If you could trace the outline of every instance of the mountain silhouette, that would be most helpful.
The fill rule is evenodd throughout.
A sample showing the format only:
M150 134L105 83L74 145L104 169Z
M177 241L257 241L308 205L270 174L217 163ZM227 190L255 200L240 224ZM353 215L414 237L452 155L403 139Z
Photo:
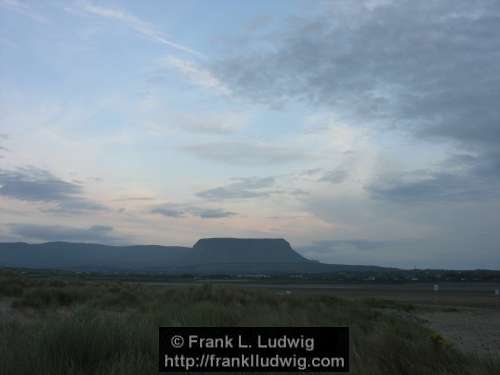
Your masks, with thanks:
M30 244L22 242L12 243L0 243L0 266L8 267L71 270L80 271L146 272L150 271L173 273L212 274L252 274L329 273L343 271L360 271L383 270L384 267L325 264L307 259L295 251L285 239L248 239L226 238L201 239L192 247L148 245L126 246L113 246L97 244L61 242L51 242L39 244Z

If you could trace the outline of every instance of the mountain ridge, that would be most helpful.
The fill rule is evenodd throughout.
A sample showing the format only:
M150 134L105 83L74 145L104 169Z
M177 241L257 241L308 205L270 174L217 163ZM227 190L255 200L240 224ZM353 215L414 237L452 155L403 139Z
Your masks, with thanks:
M39 268L84 271L124 271L209 274L246 274L253 273L274 274L307 273L331 273L345 271L366 271L390 269L386 267L372 266L327 264L307 259L294 250L287 241L281 238L266 239L238 238L204 238L197 241L193 247L152 245L106 245L95 243L79 243L59 241L36 244L21 242L0 242L0 267Z

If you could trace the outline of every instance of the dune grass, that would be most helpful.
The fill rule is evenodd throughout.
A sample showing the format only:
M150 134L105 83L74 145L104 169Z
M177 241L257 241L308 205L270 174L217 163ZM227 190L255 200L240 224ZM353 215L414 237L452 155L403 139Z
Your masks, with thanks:
M407 313L412 307L374 300L355 302L322 295L278 295L271 291L259 291L227 286L164 287L135 285L115 282L81 283L45 280L35 282L18 279L10 283L19 287L15 294L0 290L4 297L13 298L14 317L0 320L0 375L25 374L53 375L114 374L128 375L157 374L158 326L351 326L351 374L400 375L450 374L491 375L500 373L500 362L498 358L481 358L464 354L458 351L441 336L416 322L385 313L380 307L389 306Z

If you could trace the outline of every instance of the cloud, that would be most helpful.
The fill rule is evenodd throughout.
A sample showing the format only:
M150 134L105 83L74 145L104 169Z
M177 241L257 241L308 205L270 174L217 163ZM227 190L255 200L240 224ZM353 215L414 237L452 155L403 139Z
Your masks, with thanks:
M477 201L484 201L498 198L500 194L500 158L496 155L486 154L481 157L469 155L454 155L432 170L419 170L402 173L391 176L383 176L368 185L366 189L374 199L378 199L408 204L421 203Z
M168 203L153 208L150 212L172 218L180 218L184 217L188 215L195 216L199 217L203 219L213 219L224 218L231 217L237 214L220 208L207 208L195 206L184 204L180 204Z
M230 217L236 215L236 213L217 208L208 208L190 207L189 212L203 219L225 218Z
M186 213L186 209L181 206L176 204L165 204L160 206L159 206L152 209L151 212L156 214L160 214L167 217L177 218L184 217Z
M95 225L88 228L83 228L59 225L43 225L33 224L13 223L7 225L10 235L16 237L21 240L54 241L90 242L117 244L122 243L124 238L117 236L113 233L113 226Z
M11 198L24 201L56 203L56 207L51 211L62 212L75 212L91 210L100 210L106 208L102 205L83 197L83 190L81 185L64 181L58 178L47 171L33 167L27 167L18 169L13 171L9 170L0 169L0 196Z
M331 235L326 232L319 234L324 238L359 238L379 242L390 242L373 252L368 252L354 246L336 243L334 247L325 246L322 253L318 247L311 250L311 256L326 261L351 264L356 263L407 266L419 265L423 267L499 267L491 262L499 240L498 219L500 184L486 169L493 166L489 164L476 163L484 159L461 155L450 160L451 166L439 165L434 169L414 170L405 173L383 174L359 191L338 191L334 189L312 190L311 194L302 199L304 209L319 219L332 225ZM456 167L460 159L461 167Z
M237 142L227 142L216 142L197 144L184 147L184 150L202 159L206 159L222 163L246 166L277 164L284 164L305 159L306 157L305 153L299 150L283 146L279 146L263 143Z
M394 201L403 203L430 202L457 201L473 198L484 198L472 187L467 184L467 180L456 175L445 173L434 173L424 177L420 173L416 176L413 176L413 179L407 180L403 176L399 176L395 179L388 181L381 181L370 186L367 189L373 198Z
M248 119L244 115L237 113L205 113L201 115L199 113L195 115L191 114L181 114L174 116L175 126L184 131L196 133L215 134L220 134L218 135L236 133L246 125Z
M287 29L268 34L269 48L254 48L250 45L220 58L211 68L215 75L235 94L263 104L304 102L312 106L330 110L346 123L402 129L422 138L452 140L477 151L500 148L500 107L496 104L500 99L500 69L497 52L500 47L500 3L495 1L448 0L421 3L410 0L387 2L378 6L366 1L353 2L340 0L326 4L329 8L321 16L290 19ZM254 45L260 45L257 37Z
M398 176L386 176L383 172L380 179L369 183L367 190L372 198L402 202L428 202L490 199L499 188L496 176L500 176L500 124L500 66L497 52L500 48L500 3L495 1L446 0L432 2L417 2L410 0L380 2L340 0L328 3L320 16L291 18L284 29L267 32L268 47L263 49L259 35L244 49L236 49L220 57L210 67L214 75L236 95L267 106L283 106L304 103L311 108L334 113L337 121L352 126L370 127L386 131L403 131L424 142L449 145L462 152L475 154L475 166L465 170L458 170L462 165L460 160L449 160L450 165ZM341 183L346 176L333 172L319 181Z
M342 183L347 179L349 175L347 171L343 170L332 170L324 173L318 180L320 182L326 182L334 184L338 184Z
M58 204L55 208L47 209L43 211L47 212L65 214L71 214L80 213L86 211L94 211L107 210L106 206L103 205L97 202L92 201L82 197L74 197L74 198L61 201Z
M209 89L221 95L231 95L231 90L222 82L207 68L188 60L172 56L169 56L162 61L162 65L163 65L169 68L173 68L194 84L203 88Z
M249 178L242 178L236 179L237 181L224 186L217 187L199 192L196 194L198 197L210 200L246 199L269 196L273 192L268 189L273 186L275 182L275 177L269 177L260 178L256 177L251 177Z
M181 44L175 42L168 38L165 34L158 30L151 24L117 7L111 8L99 6L86 1L80 3L79 9L89 14L100 17L114 20L122 23L134 30L136 32L152 40L168 46L177 50L199 57L204 57L203 54L193 49Z
M76 184L66 182L57 178L46 171L31 167L29 168L24 168L14 171L0 170L0 194L17 199L31 201L55 201L64 200L74 196L81 192L80 186Z
M321 168L309 168L311 169L307 169L300 172L299 173L300 176L313 176L318 174L322 172L324 170Z

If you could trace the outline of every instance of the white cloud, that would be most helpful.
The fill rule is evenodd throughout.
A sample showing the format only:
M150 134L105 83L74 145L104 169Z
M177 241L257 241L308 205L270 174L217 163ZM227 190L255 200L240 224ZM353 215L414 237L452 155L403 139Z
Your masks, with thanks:
M224 84L209 70L191 61L171 56L169 56L163 60L164 65L170 68L174 68L176 70L193 83L198 86L212 90L223 95L231 95L231 90Z
M158 30L151 24L129 13L122 9L116 7L112 8L98 6L89 2L82 2L80 5L80 9L85 12L96 16L115 20L123 23L138 33L143 35L155 41L184 52L200 57L205 57L202 53L184 45L175 42L168 38L165 34Z

